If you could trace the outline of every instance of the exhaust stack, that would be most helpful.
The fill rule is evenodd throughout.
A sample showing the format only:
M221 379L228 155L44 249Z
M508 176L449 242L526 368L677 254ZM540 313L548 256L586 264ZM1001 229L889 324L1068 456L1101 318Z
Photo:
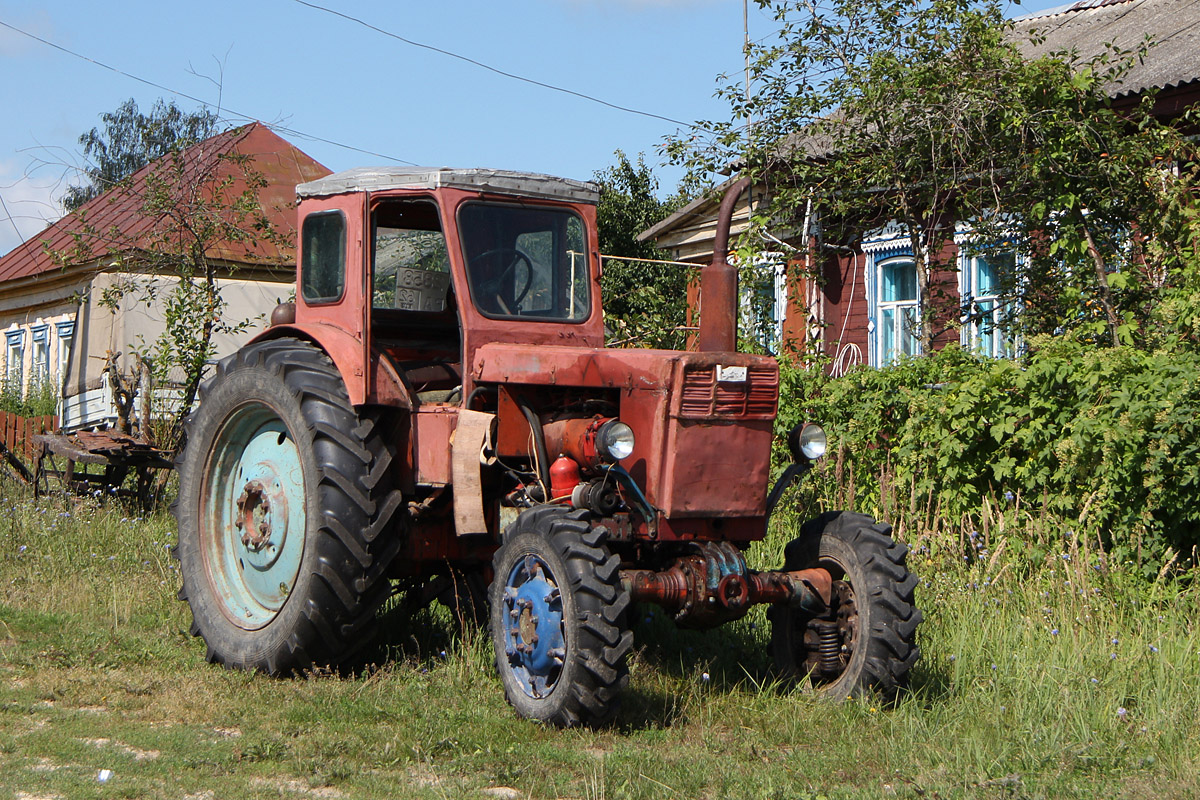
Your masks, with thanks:
M699 351L732 352L737 350L738 280L737 270L728 264L728 243L733 211L739 197L750 185L750 177L742 177L727 188L719 209L712 262L701 271L700 304Z

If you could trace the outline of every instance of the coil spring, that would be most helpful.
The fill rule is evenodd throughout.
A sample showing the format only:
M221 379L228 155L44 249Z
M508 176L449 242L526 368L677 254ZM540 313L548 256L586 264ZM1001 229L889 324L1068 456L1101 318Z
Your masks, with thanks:
M823 675L830 676L838 674L842 670L841 655L841 641L839 629L837 623L820 621L813 624L818 636L818 668Z

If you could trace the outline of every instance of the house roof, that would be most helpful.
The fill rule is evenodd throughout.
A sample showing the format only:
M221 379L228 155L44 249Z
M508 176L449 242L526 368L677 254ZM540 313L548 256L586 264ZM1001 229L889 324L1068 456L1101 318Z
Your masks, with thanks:
M260 206L286 243L278 245L268 241L246 242L219 242L207 253L210 257L233 262L264 265L287 263L294 259L294 248L287 244L295 227L295 185L328 175L329 170L260 123L253 123L217 135L184 150L181 157L186 176L199 176L212 169L215 179L210 186L228 178L233 195L245 190L244 170L222 155L236 154L248 157L250 167L265 179L265 186L256 190ZM161 168L161 160L139 170L125 181L54 223L0 259L0 287L9 282L33 278L63 269L48 252L71 253L76 245L73 235L82 232L86 225L99 232L119 231L120 241L134 244L152 231L155 223L141 212L142 198L155 171ZM71 266L85 266L95 260L86 258Z
M1015 22L1022 53L1028 58L1064 51L1074 51L1084 58L1103 53L1108 42L1124 50L1136 50L1148 34L1154 43L1145 60L1135 64L1119 86L1112 87L1111 94L1115 97L1134 95L1153 89L1174 88L1200 79L1200 60L1196 55L1200 47L1200 4L1193 0L1080 0L1059 7L1018 18ZM1036 33L1043 41L1031 40L1029 35Z

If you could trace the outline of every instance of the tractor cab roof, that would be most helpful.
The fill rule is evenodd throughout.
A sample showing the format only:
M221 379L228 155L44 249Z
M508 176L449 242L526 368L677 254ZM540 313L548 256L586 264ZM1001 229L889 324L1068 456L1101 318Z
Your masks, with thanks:
M314 197L357 192L371 192L397 189L420 190L431 190L443 187L526 197L595 204L600 193L597 184L533 173L498 170L415 167L369 167L348 170L296 186L298 197Z

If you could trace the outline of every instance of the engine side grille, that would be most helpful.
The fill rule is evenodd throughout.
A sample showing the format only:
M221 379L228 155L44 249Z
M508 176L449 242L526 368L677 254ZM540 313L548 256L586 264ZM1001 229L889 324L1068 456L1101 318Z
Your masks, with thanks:
M776 412L778 393L778 373L770 367L749 367L746 383L716 382L716 367L698 365L693 367L685 367L681 395L680 414L684 417L773 417Z

